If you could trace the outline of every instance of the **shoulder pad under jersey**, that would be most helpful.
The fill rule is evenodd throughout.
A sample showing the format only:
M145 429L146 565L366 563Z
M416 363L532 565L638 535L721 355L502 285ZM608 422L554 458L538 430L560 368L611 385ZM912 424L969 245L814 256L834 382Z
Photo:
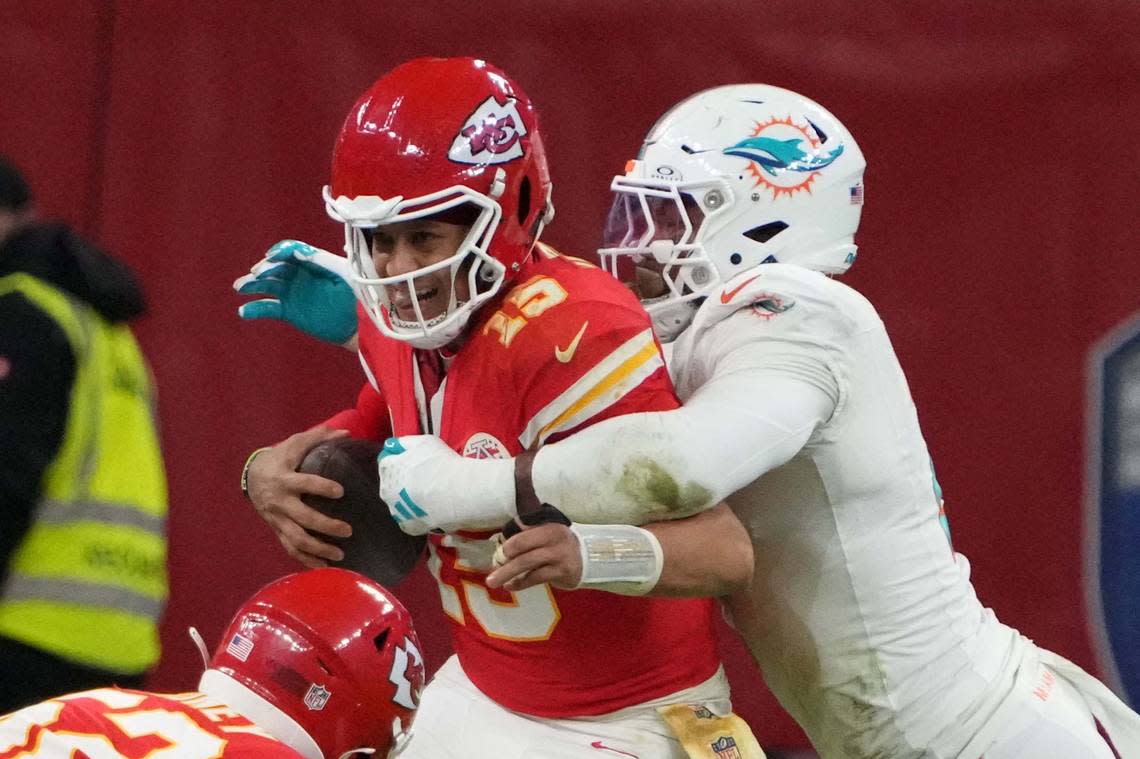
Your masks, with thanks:
M819 328L826 324L828 329L843 333L851 333L881 323L875 309L861 294L844 284L821 273L791 264L772 263L757 266L739 273L708 296L699 308L689 329L697 331L706 330L737 312L748 310L755 316L756 325L768 325L766 329L778 329L783 324L811 322Z

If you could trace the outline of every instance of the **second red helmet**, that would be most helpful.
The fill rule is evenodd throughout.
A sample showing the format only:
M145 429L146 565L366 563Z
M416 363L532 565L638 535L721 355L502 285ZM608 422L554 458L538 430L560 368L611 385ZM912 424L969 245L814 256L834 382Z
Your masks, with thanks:
M382 586L356 573L336 568L323 568L290 575L261 588L234 616L202 677L199 689L225 702L309 759L337 759L358 749L373 749L377 757L385 756L408 736L425 678L421 649L406 608Z

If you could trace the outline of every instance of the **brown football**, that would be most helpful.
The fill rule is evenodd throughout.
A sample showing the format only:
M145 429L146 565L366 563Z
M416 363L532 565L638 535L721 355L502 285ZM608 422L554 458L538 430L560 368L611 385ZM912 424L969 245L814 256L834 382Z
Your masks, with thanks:
M308 494L303 499L306 504L329 516L350 523L354 532L348 539L314 533L320 539L338 546L344 553L344 560L331 564L358 572L387 587L394 586L407 576L415 566L424 550L426 537L409 535L403 532L390 515L388 508L379 495L379 479L376 461L381 443L351 438L339 438L320 443L307 452L297 471L321 476L341 483L345 494L337 500Z

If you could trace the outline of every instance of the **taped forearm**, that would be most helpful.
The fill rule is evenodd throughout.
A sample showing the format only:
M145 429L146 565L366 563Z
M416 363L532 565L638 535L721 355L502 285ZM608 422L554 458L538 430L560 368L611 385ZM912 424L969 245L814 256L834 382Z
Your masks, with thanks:
M578 540L582 570L582 574L577 587L606 591L623 595L644 595L650 593L657 585L663 569L663 552L657 537L648 530L630 525L591 525L573 524L570 528Z

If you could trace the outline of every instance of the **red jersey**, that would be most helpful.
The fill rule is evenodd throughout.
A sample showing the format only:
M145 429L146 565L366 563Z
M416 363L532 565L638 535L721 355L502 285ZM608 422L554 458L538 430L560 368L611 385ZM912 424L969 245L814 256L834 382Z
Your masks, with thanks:
M302 755L261 730L225 705L201 693L163 694L108 688L84 692L52 699L0 718L0 759L43 757L78 759L210 759L214 757L229 759L301 759Z
M467 457L510 457L608 417L631 412L668 410L678 406L649 318L631 293L614 278L585 262L542 249L540 256L524 265L511 289L482 307L469 324L464 343L448 365L442 391L435 395L429 362L437 358L381 335L369 321L360 320L360 354L389 410L394 435L432 432ZM438 581L443 607L450 619L455 650L467 675L488 696L508 709L543 717L583 716L610 712L691 687L713 675L720 663L715 650L712 601L623 596L592 590L563 591L544 584L515 593L485 587L490 555L489 533L431 534L429 568Z

